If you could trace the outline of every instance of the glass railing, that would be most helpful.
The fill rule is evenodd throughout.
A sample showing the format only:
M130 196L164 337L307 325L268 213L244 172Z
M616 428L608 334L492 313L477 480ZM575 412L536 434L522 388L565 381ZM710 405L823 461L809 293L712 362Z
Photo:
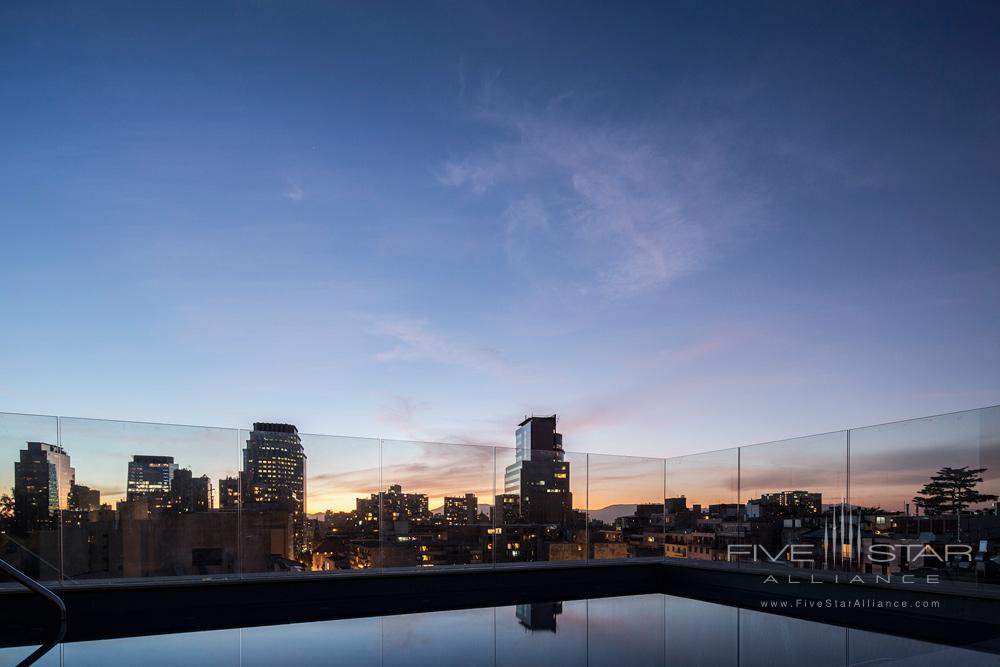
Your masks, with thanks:
M236 506L222 504L218 496L221 481L237 477L240 466L237 445L238 430L60 417L56 473L60 485L68 489L64 508L52 514L61 518L63 575L79 582L84 580L190 576L218 578L239 575L240 517ZM61 466L65 460L71 478L63 485Z
M588 455L588 481L589 531L592 555L595 560L637 557L662 557L664 553L664 460L660 459L593 454Z
M832 576L848 573L892 581L934 583L969 591L1000 584L1000 406L940 416L670 458L646 458L540 449L417 442L302 434L289 425L261 423L245 430L0 413L0 556L29 575L58 587L127 580L235 578L419 567L491 567L533 562L668 558L675 563L727 568L760 568L782 576Z
M919 581L928 577L960 587L1000 585L1000 519L997 498L1000 493L1000 408L994 407L850 430L850 463L848 479L853 510L864 545L877 551L877 558L862 559L861 569L874 574L908 576Z
M735 556L730 556L730 545L739 545L745 543L742 519L743 513L739 500L739 450L734 448L665 459L666 478L664 556L690 561L735 562Z
M742 447L739 451L739 479L742 544L750 546L738 550L739 562L765 566L777 570L828 568L850 565L853 555L838 545L853 541L853 533L845 522L849 505L847 485L848 439L846 430L832 433Z
M488 504L495 495L495 453L492 447L469 445L383 440L381 445L382 457L382 492L378 495L380 547L382 554L382 566L387 568L474 565L492 564L493 522Z

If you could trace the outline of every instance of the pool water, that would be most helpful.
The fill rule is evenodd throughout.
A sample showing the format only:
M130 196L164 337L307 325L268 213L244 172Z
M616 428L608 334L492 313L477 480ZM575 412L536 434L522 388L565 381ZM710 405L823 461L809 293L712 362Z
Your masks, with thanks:
M69 643L56 646L35 665L109 665L190 667L206 665L246 666L317 665L436 667L448 665L506 667L577 665L622 667L643 666L752 666L901 665L946 667L1000 665L1000 658L994 654L838 627L679 597L655 594L341 620ZM37 647L0 648L0 665L16 665Z

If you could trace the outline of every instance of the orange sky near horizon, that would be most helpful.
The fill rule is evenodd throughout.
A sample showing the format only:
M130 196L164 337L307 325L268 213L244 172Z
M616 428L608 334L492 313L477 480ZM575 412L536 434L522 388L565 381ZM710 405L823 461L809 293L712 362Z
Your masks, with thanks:
M597 509L615 504L658 503L665 497L686 496L689 505L744 502L767 492L799 489L823 493L825 503L836 503L847 495L852 503L901 512L931 475L942 466L988 467L981 491L1000 494L1000 437L974 414L949 415L850 431L850 479L848 484L848 434L840 432L667 459L656 459L567 452L574 508ZM302 434L302 443L307 456L307 512L353 510L357 499L399 483L405 492L428 494L431 507L441 507L445 495L476 494L482 504L492 504L494 495L503 492L504 469L514 461L514 448L385 440ZM61 442L71 458L78 484L101 490L103 502L112 503L124 497L129 459L135 454L172 455L180 466L211 478L218 506L218 479L238 474L248 432L244 430L63 418L57 426L56 418L25 415L0 415L0 461L0 490L13 487L13 464L27 441Z

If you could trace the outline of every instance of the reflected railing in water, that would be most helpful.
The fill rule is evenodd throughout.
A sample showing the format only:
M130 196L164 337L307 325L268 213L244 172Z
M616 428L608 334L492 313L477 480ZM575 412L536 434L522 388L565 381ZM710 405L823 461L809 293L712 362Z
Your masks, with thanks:
M488 666L553 665L720 666L859 665L905 661L909 664L992 665L997 655L969 647L955 647L668 595L651 595L543 602L499 607L319 621L304 623L66 643L37 658L37 665L146 664L230 664L247 666L283 664L346 664L362 666L463 664ZM0 664L11 664L40 650L30 646L0 648Z

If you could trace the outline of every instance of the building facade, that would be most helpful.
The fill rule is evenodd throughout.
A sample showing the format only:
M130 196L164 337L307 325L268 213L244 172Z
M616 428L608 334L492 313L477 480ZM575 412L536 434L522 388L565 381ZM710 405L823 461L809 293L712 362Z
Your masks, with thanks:
M517 524L520 520L520 497L519 493L503 493L495 496L494 510L495 522L499 525Z
M478 498L474 494L468 493L461 497L445 497L443 511L446 525L475 525L478 521Z
M239 479L236 477L227 477L219 480L219 508L225 510L236 510L239 506Z
M515 463L506 467L504 482L505 494L517 494L520 499L520 516L525 522L543 524L559 524L567 521L572 511L572 496L570 490L570 464L565 461L561 434L557 432L557 417L553 415L545 417L529 417L519 424L516 434Z
M62 447L42 442L27 442L25 449L20 451L19 460L15 462L14 507L16 521L19 528L26 530L46 525L59 510L69 509L71 492L75 479L75 471L71 465L70 458Z
M175 471L172 482L171 507L173 511L182 513L205 512L212 509L213 501L212 490L210 480L207 476L194 477L191 470L182 468Z
M70 509L75 510L88 511L100 509L101 503L100 491L83 485L78 485L74 483L71 488L70 499Z
M292 554L297 557L309 548L305 513L306 493L306 457L296 426L289 424L256 422L250 434L243 453L242 488L244 509L248 511L282 511L290 513L293 518Z
M128 470L126 500L131 502L144 498L147 507L150 511L167 509L171 503L173 477L178 468L172 456L133 455L133 460L128 463Z

